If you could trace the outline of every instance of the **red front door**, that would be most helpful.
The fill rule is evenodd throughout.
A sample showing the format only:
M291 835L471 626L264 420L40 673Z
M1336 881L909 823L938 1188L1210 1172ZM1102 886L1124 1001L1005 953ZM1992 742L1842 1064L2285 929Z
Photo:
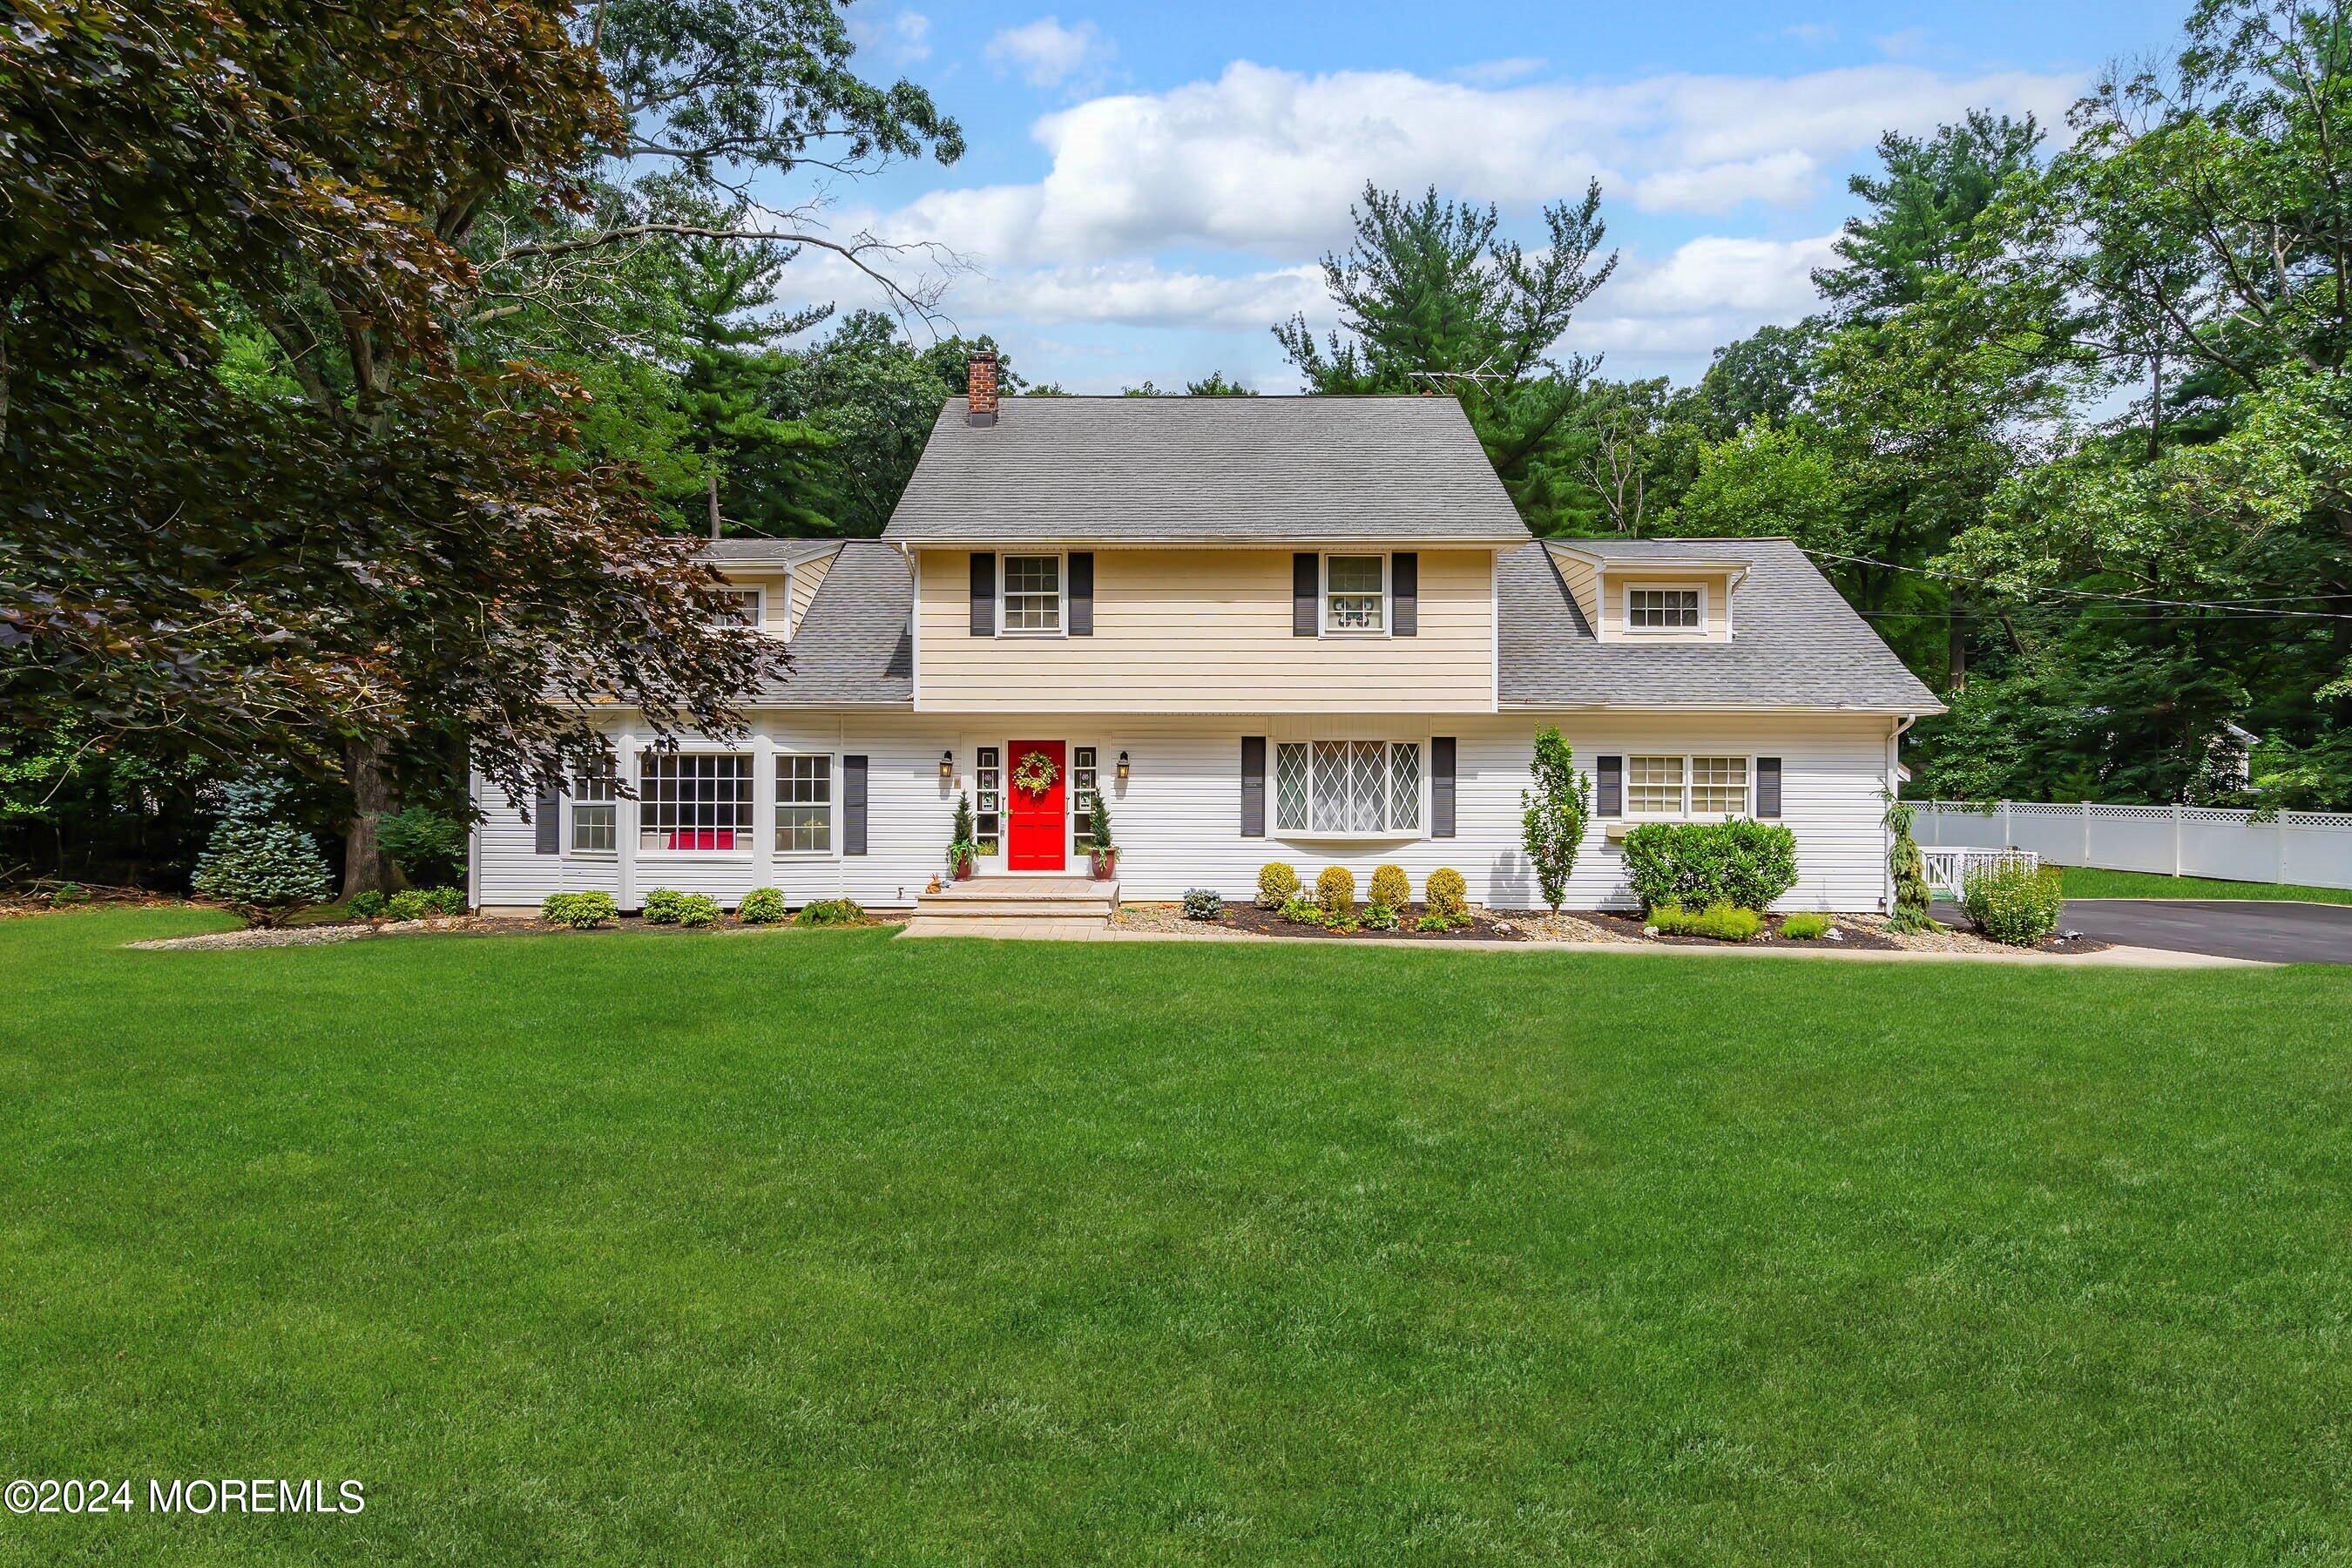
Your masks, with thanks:
M1009 870L1062 870L1066 868L1066 751L1065 742L1013 742L1006 746L1009 822L1006 865ZM1016 782L1026 758L1040 754L1050 763L1054 781L1043 790L1033 793Z

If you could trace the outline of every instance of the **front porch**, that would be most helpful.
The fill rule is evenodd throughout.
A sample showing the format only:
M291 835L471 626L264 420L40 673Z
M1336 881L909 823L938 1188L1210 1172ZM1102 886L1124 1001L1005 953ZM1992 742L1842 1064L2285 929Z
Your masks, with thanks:
M989 921L995 930L1008 922L1026 928L1021 934L1051 934L1055 931L1103 927L1118 905L1118 881L1037 875L985 874L919 896L907 935L982 933L976 924Z

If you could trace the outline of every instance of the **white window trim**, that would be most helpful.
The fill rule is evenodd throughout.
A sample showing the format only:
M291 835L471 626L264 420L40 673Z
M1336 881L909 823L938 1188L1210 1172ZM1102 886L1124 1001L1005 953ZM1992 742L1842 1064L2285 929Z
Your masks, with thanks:
M753 788L748 826L739 831L740 847L729 850L654 849L639 847L633 852L635 862L678 862L698 864L754 865L757 861L755 847L758 829L758 788L756 758L751 759ZM635 770L638 798L635 828L641 840L647 794L643 757L639 757ZM680 758L695 756L752 756L748 751L708 746L691 749L682 748L673 754Z
M593 862L617 861L621 841L619 760L616 756L614 764L614 791L611 801L584 803L577 797L575 778L567 778L562 795L562 855L567 858ZM613 814L612 821L614 848L606 850L577 848L575 816L577 809L583 803L609 808Z
M1282 737L1269 738L1267 812L1271 837L1288 841L1343 842L1419 842L1429 838L1433 800L1431 739L1427 736L1320 735L1304 738ZM1277 770L1281 745L1307 745L1308 770L1307 802L1309 822L1313 816L1313 746L1318 742L1375 742L1383 747L1381 772L1384 818L1391 800L1393 762L1388 752L1397 745L1413 745L1419 749L1418 825L1413 827L1386 827L1378 830L1327 829L1313 827L1285 827L1278 820Z
M1626 752L1621 754L1622 816L1606 820L1675 823L1713 823L1738 818L1756 819L1758 757L1760 753L1712 750L1706 752ZM1692 804L1695 788L1695 762L1701 757L1741 759L1745 764L1745 797L1741 810L1729 813L1694 814ZM1643 812L1633 810L1632 764L1635 757L1679 759L1681 763L1680 809L1665 813ZM1786 820L1785 793L1782 816L1771 821ZM1784 793L1786 767L1784 761Z
M1318 557L1318 625L1319 637L1354 640L1387 638L1393 635L1393 613L1392 553L1357 549L1323 552ZM1376 558L1381 562L1381 626L1377 628L1339 627L1332 625L1329 566L1334 556L1351 559Z
M995 636L1001 637L1056 639L1068 637L1070 588L1067 552L1021 551L1013 553L999 551L997 560ZM1056 626L1050 629L1013 629L1009 625L1008 579L1010 563L1016 558L1024 560L1048 559L1057 562Z
M715 628L729 631L741 630L762 634L766 628L767 589L765 584L728 581L721 585L730 595L749 594L753 595L753 604L748 621L715 619L709 624Z
M772 848L772 859L793 862L828 862L841 858L841 813L842 773L839 753L818 750L778 748L773 754L768 826L777 847ZM827 837L830 847L824 850L788 850L781 847L782 826L775 818L786 803L782 801L783 762L794 757L823 757L828 759Z
M1074 862L1088 853L1082 847L1076 825L1079 813L1076 794L1077 753L1082 748L1095 752L1095 791L1097 798L1107 793L1114 780L1107 778L1107 772L1115 772L1115 766L1108 771L1104 763L1107 749L1095 741L1066 741L1068 789L1066 793L1065 816L1066 851Z
M1625 635L1648 638L1704 638L1710 636L1711 599L1707 582L1671 581L1629 581L1622 584L1622 615ZM1698 603L1698 624L1693 627L1637 626L1633 620L1633 595L1639 591L1683 593L1696 593Z

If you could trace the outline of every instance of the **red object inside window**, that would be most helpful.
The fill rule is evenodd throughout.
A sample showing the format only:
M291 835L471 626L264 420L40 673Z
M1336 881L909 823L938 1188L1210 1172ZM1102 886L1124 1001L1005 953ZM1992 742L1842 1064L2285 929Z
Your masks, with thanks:
M668 835L667 847L673 850L731 850L735 846L736 829L715 829L711 830L685 830L674 831Z

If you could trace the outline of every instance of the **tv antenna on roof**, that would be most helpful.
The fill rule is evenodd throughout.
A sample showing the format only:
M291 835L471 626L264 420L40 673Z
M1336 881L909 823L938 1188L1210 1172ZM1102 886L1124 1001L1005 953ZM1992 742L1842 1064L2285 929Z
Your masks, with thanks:
M1410 373L1412 377L1429 383L1431 392L1445 389L1448 383L1465 382L1482 385L1489 382L1506 382L1508 376L1492 371L1493 355L1489 354L1475 369L1465 372L1421 370Z

